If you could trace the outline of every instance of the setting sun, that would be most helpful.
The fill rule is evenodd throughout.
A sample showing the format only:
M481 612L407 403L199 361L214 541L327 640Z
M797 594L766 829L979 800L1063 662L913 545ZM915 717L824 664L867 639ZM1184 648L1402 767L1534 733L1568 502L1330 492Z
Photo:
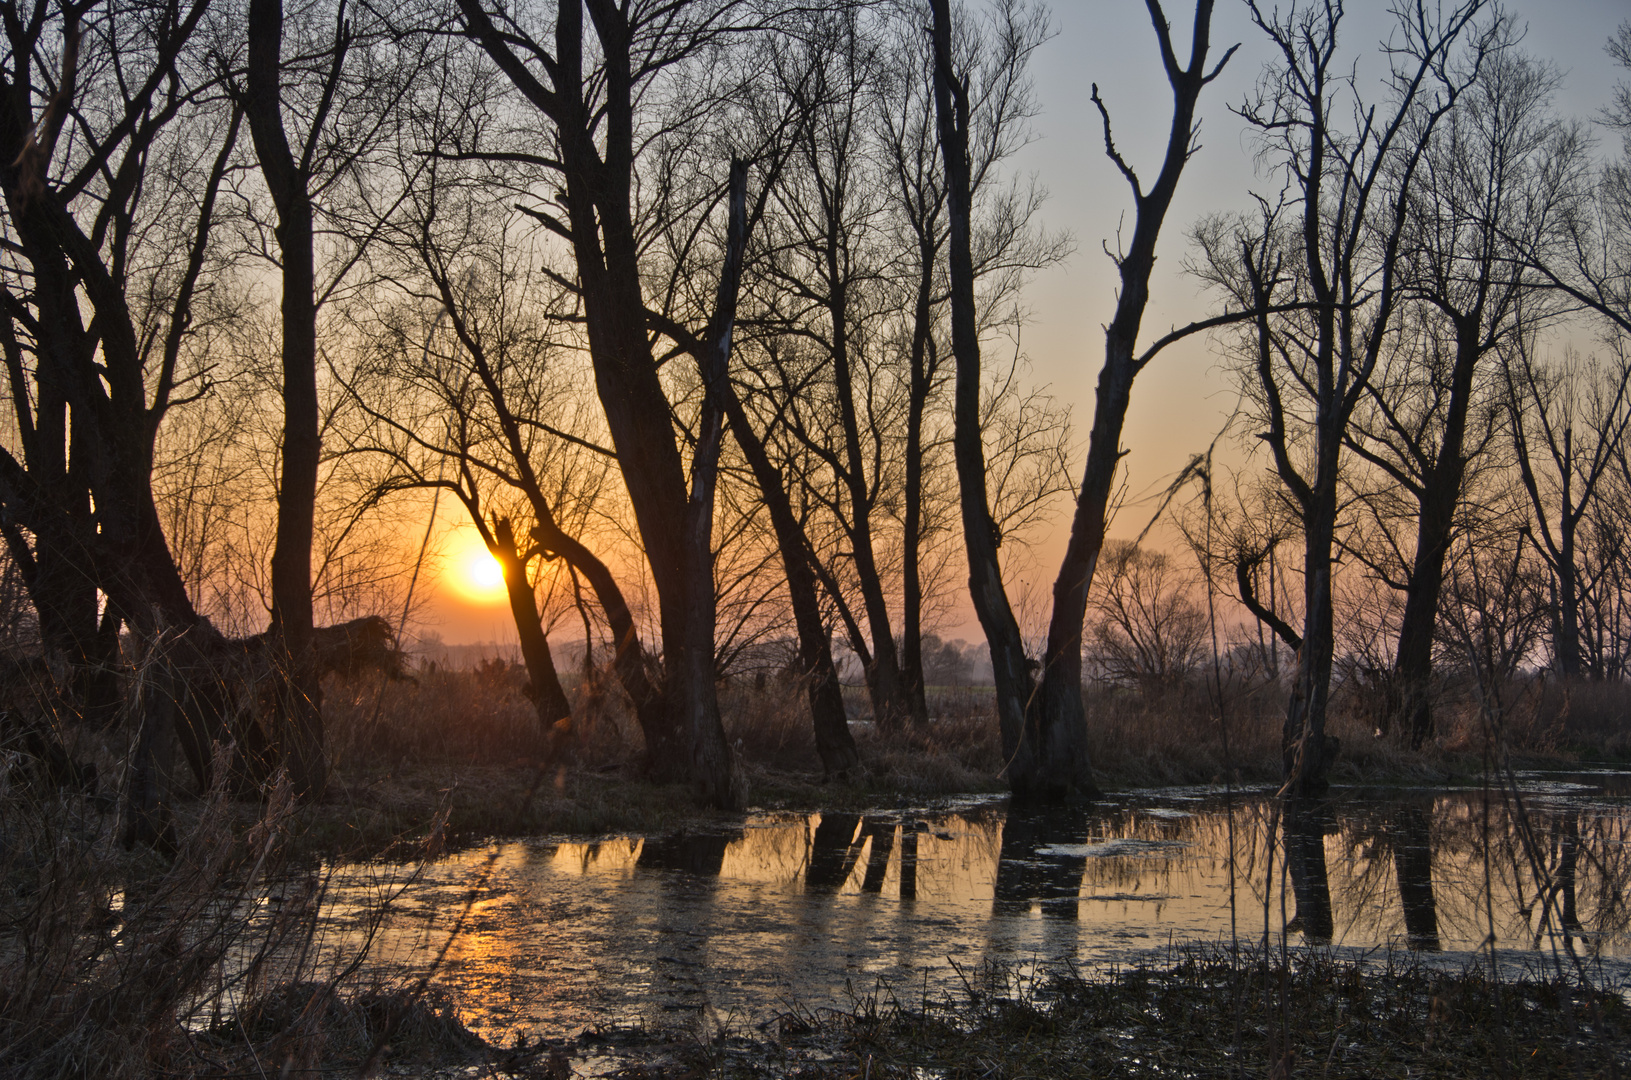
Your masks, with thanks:
M476 603L494 603L505 598L505 586L501 564L487 551L484 544L471 532L462 532L448 558L444 578L464 599Z

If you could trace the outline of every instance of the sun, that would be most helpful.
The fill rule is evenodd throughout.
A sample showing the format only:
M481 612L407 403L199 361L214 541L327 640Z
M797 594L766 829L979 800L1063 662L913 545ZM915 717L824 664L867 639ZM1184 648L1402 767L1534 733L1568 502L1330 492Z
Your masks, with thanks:
M468 601L481 604L494 603L504 599L506 592L502 566L487 550L479 538L466 534L457 548L450 553L444 578Z

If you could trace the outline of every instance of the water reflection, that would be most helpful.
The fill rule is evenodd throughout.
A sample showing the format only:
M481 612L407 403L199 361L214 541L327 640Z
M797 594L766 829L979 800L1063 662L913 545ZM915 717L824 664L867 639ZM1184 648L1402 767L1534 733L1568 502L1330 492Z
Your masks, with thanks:
M999 915L1027 914L1035 904L1044 915L1073 920L1079 918L1081 886L1087 863L1091 824L1086 810L1068 808L1049 811L1033 807L1018 807L1010 809L1003 823L1000 855L995 875L993 912Z
M1631 811L1623 797L1554 786L1537 788L1522 804L1484 793L1423 793L1379 799L1352 792L1318 803L1284 805L1262 794L1225 801L1215 792L1184 790L1148 793L1065 812L1010 808L1000 801L869 813L755 814L731 828L659 837L507 843L440 862L397 902L373 954L386 973L422 972L471 895L469 916L437 974L479 1029L549 1031L615 1021L665 1022L683 1010L764 1011L780 1000L817 1004L841 1000L849 987L868 992L879 978L923 992L952 984L948 958L967 965L989 959L1126 963L1183 942L1271 941L1366 950L1391 944L1463 960L1489 936L1518 961L1538 948L1631 974L1631 920L1624 901L1631 865L1625 848ZM339 874L331 917L338 933L369 897L363 866Z
M1282 842L1295 900L1295 914L1287 926L1288 930L1301 932L1309 943L1322 944L1330 942L1335 932L1326 856L1326 835L1341 834L1327 803L1297 801L1286 806L1283 819Z

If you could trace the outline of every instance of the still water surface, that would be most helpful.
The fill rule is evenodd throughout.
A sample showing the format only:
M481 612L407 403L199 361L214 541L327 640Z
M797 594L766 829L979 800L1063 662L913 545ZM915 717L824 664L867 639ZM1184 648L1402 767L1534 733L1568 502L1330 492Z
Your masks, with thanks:
M1339 791L1312 808L1289 813L1269 793L1182 789L1133 792L1073 811L1030 812L995 799L970 799L857 813L755 813L731 828L682 835L504 841L438 861L405 886L400 866L343 867L330 882L332 940L343 949L356 941L355 913L392 896L369 957L378 974L397 977L432 970L474 1030L508 1040L520 1032L551 1038L608 1025L668 1026L694 1015L753 1022L790 1006L837 1005L886 985L903 998L947 992L984 963L1073 963L1083 968L1161 958L1177 945L1241 942L1327 947L1351 954L1396 947L1459 966L1493 933L1500 958L1510 966L1585 968L1611 985L1631 985L1631 776L1603 773L1523 777L1517 802L1498 791Z

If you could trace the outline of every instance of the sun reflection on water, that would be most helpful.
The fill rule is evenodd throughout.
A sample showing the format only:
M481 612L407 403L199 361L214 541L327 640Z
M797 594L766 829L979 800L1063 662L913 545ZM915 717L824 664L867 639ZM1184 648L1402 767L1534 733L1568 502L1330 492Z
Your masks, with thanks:
M1564 799L1530 807L1519 830L1515 812L1498 807L1486 830L1481 801L1468 793L1339 800L1294 815L1263 795L1236 796L1229 814L1216 793L1173 790L1067 812L1032 813L994 801L940 809L750 815L733 827L664 836L508 842L437 862L397 903L372 952L382 974L420 972L441 949L466 902L469 909L436 974L477 1030L554 1032L608 1023L664 1024L694 1009L765 1011L780 1002L831 1003L877 984L953 989L952 967L990 960L1126 964L1184 943L1271 940L1344 949L1413 948L1464 959L1487 935L1484 836L1497 839L1489 854L1498 946L1518 957L1555 946L1631 972L1631 919L1624 902L1631 874L1626 842L1631 820L1623 800L1583 805ZM339 876L329 917L343 927L346 906L366 904L362 866Z

